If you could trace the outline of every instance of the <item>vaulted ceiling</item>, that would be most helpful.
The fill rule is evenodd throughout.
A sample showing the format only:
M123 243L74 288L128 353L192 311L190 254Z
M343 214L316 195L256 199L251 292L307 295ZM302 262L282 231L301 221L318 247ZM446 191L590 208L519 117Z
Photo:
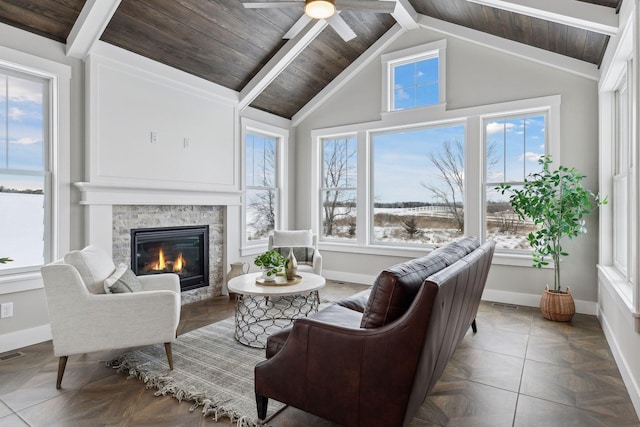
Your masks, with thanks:
M557 0L561 6L571 5L576 14L553 10L539 10L526 6L536 2L521 0L398 0L394 14L382 14L360 11L342 11L340 15L355 32L356 38L346 42L323 21L312 21L296 36L287 41L282 38L303 16L303 8L245 9L240 0L99 0L85 4L85 0L0 0L0 21L63 43L69 44L77 40L78 27L95 25L95 16L102 14L106 26L102 32L94 31L101 40L240 92L241 103L287 118L292 117L397 23L406 29L417 28L416 23L428 27L434 22L443 22L533 47L599 67L610 36L616 31L616 13L623 0ZM104 9L105 4L112 4L112 10Z

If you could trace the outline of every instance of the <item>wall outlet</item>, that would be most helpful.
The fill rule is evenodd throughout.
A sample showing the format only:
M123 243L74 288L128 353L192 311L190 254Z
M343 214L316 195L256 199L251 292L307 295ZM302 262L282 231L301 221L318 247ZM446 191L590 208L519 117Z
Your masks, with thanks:
M13 317L13 302L7 302L9 303L4 303L0 304L0 318L4 318Z
M190 139L185 137L183 140L183 147L186 149L190 148Z
M150 142L153 144L157 144L158 142L158 134L159 133L152 131L150 135Z

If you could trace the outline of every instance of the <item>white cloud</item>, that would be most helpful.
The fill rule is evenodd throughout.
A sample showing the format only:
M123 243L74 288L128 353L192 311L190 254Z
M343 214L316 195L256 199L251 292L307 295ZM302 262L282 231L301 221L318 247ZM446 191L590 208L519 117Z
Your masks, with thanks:
M25 115L26 117L26 112L23 110L17 107L11 107L9 110L9 117L13 120L21 120Z
M511 131L515 126L513 123L507 123L491 122L486 125L486 131L488 135L494 134L499 132L503 132L505 127L506 127L507 132Z
M410 95L403 89L401 89L396 91L395 98L400 100L409 99L410 97Z
M16 78L9 77L9 100L12 102L31 102L39 104L42 104L42 83Z
M523 157L528 161L535 162L537 162L542 155L543 154L530 152L525 152Z
M11 142L24 145L29 145L37 143L41 141L41 138L27 137L23 137Z

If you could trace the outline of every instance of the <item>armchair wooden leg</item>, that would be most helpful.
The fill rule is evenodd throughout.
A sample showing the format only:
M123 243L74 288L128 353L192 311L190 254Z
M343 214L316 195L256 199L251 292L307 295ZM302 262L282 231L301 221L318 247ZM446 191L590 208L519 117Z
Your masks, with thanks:
M164 342L165 349L170 370L172 370L174 369L173 365L172 350L171 343L169 342L165 343Z
M476 319L474 319L471 325L473 333L476 333L477 331Z
M59 358L58 371L56 385L56 389L60 389L61 387L61 383L64 373L66 367L67 359L68 361L68 356L62 356Z
M261 421L266 419L268 403L268 398L260 395L256 394L256 398L258 417Z

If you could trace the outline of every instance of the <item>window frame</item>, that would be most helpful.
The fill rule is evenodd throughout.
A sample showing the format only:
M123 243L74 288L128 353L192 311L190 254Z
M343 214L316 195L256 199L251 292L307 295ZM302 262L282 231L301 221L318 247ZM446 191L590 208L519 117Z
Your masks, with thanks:
M242 128L240 149L241 163L241 174L240 178L242 194L241 219L240 224L240 234L242 242L241 251L242 256L254 255L263 252L268 244L268 238L253 240L247 240L247 225L246 220L247 216L247 190L251 187L247 186L246 177L247 168L246 161L246 136L251 133L273 138L276 142L275 152L276 166L276 185L275 190L276 198L275 229L281 228L287 224L287 213L285 208L288 204L287 197L287 175L285 166L287 158L286 147L288 146L289 130L244 117L240 119Z
M71 182L70 177L71 159L71 66L8 48L0 45L0 67L44 79L49 81L48 121L46 129L49 136L47 162L50 171L45 178L45 192L50 195L45 205L45 255L44 262L47 263L59 258L70 250L71 208ZM0 295L43 288L42 278L38 267L28 268L7 269L0 277Z
M484 150L483 134L481 122L484 117L524 114L548 109L548 151L555 159L560 160L560 95L549 96L450 110L431 110L431 120L425 121L423 112L413 110L403 110L390 115L383 116L382 120L320 129L311 130L312 156L311 184L316 196L311 198L311 224L313 231L319 235L321 228L319 183L320 179L321 139L346 134L356 134L358 147L358 178L357 201L359 209L356 221L358 229L366 229L368 233L358 233L355 242L333 242L319 239L319 249L342 252L409 257L421 256L433 248L425 246L406 246L371 244L369 236L372 225L371 212L372 200L369 177L372 169L372 158L370 150L371 133L421 126L443 126L448 124L465 123L465 175L478 177L466 181L464 198L465 214L465 234L482 236L484 199L481 193L484 189L484 158L480 157ZM532 253L505 253L499 252L494 255L494 263L498 264L531 267Z
M446 104L446 39L445 39L385 54L381 56L382 68L382 110L383 114L388 113L396 114L408 111L438 107L443 109ZM438 103L434 104L404 109L394 109L394 67L398 65L404 65L432 58L438 58Z
M513 112L509 112L505 114L498 114L486 115L481 117L482 136L482 142L483 152L486 153L488 148L488 141L486 129L486 124L491 121L498 120L524 119L535 116L545 116L544 153L545 156L551 155L554 164L557 165L561 163L559 149L552 150L550 146L549 132L546 131L552 127L549 127L551 106L544 108ZM504 181L500 182L494 181L489 181L487 175L487 155L482 156L483 163L482 214L482 241L488 240L487 217L486 219L487 206L486 193L488 188L498 186L503 182L515 186L523 185L525 181ZM533 252L529 249L514 249L500 248L496 246L496 253L519 255L529 255ZM553 144L557 147L560 144Z

